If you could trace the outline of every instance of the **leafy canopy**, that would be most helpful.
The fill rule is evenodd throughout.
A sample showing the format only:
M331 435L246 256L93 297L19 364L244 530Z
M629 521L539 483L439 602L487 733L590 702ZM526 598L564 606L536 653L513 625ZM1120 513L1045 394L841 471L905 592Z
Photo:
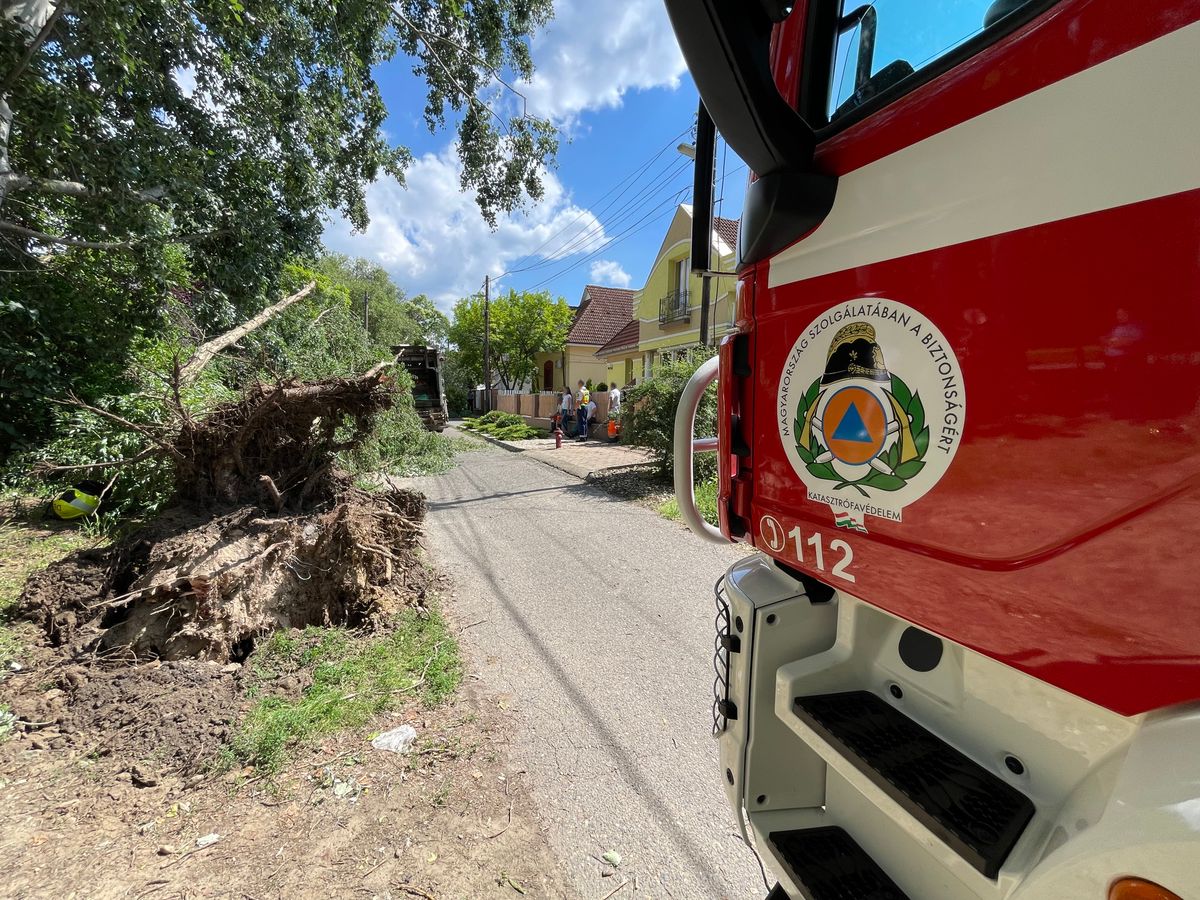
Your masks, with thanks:
M133 0L121 4L80 0L53 12L44 40L25 62L41 21L52 8L47 0L27 0L19 6L35 12L29 27L0 27L0 227L0 268L30 267L26 252L41 254L58 239L91 241L135 254L171 238L188 243L196 276L240 299L258 299L274 288L280 260L315 249L326 208L342 213L359 229L367 225L365 186L386 172L402 180L411 154L390 142L382 128L388 113L374 72L402 51L412 57L413 72L427 84L424 119L432 131L445 126L448 114L456 115L463 187L475 191L482 214L494 225L498 213L542 194L541 172L558 147L551 124L523 116L518 102L510 114L496 115L477 97L503 70L525 78L533 72L526 39L551 16L551 0L347 0L335 3L276 0Z
M503 388L514 388L523 385L536 371L536 353L561 351L572 321L572 311L563 298L553 298L549 292L519 292L511 290L491 300L489 313L491 334L490 356L493 370ZM456 347L455 366L475 381L483 382L484 297L479 294L461 300L455 305L448 337Z

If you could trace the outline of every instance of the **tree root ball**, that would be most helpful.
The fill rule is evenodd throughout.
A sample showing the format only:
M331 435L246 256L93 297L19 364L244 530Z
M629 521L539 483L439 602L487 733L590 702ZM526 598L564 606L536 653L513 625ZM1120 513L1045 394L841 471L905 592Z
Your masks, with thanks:
M402 605L421 605L430 579L417 551L425 500L419 494L396 490L370 493L342 484L334 498L313 513L266 513L259 507L241 507L212 518L180 509L166 512L149 527L113 549L74 554L29 580L21 604L27 616L41 623L51 643L68 651L69 656L175 660L193 658L235 663L247 658L258 638L278 629L326 626L370 627L381 623Z

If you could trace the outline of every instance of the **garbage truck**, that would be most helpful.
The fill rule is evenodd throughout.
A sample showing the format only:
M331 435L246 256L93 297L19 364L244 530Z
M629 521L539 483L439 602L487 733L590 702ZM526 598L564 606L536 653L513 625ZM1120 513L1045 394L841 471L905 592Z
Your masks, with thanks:
M443 379L444 355L438 348L418 345L398 345L391 348L396 355L396 363L407 371L412 378L414 406L426 430L440 432L444 431L449 419L448 408Z
M703 270L711 240L712 126L750 167L737 262L737 327L686 387L675 424L675 487L684 520L703 539L754 547L717 581L714 719L723 784L741 832L776 876L771 900L1193 900L1200 897L1200 594L1193 583L1200 551L1200 10L1198 0L875 0L666 0L667 11L701 97L692 259ZM692 459L700 451L718 454L718 522L705 522L694 503ZM693 434L697 402L714 381L719 413L716 436Z

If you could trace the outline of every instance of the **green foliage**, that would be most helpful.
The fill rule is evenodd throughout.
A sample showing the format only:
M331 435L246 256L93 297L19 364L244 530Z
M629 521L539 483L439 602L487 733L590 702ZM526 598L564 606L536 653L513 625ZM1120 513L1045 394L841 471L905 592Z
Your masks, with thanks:
M628 389L621 400L622 441L651 450L660 472L665 476L673 478L674 425L675 415L684 387L701 364L714 355L715 350L698 348L682 359L661 363L655 367L653 377ZM716 435L716 390L711 386L699 403L695 423L695 435ZM696 454L695 459L696 479L698 483L712 477L716 470L716 454Z
M715 477L707 480L696 483L694 489L696 507L707 522L715 526L719 525L717 504L718 500L718 486ZM680 514L677 499L673 496L658 506L659 514L671 520L679 520Z
M464 423L468 428L479 425L505 426L523 424L524 420L521 416L516 414L493 410L480 417L472 419L465 419Z
M561 351L572 321L573 312L562 297L553 300L549 292L519 292L511 291L490 300L489 317L491 332L491 364L501 386L510 389L523 385L536 373L536 358L537 353ZM466 380L472 385L483 381L484 300L481 293L455 303L448 337L458 350L453 364L464 372Z
M270 382L289 378L312 379L360 374L391 356L390 344L397 335L385 329L369 335L352 309L351 292L369 280L374 286L373 307L399 306L408 328L419 327L403 308L406 302L384 274L367 263L338 258L318 262L319 270L292 263L282 268L281 287L290 292L315 279L318 289L239 342L238 350L218 359L181 393L184 406L193 416L235 397L239 388L255 380ZM100 395L88 398L94 406L141 426L176 427L164 400L175 358L186 359L196 343L197 331L184 304L170 302L157 325L158 335L139 334L128 340L126 368L95 386ZM105 417L76 407L47 404L48 436L39 444L12 456L0 474L0 484L47 498L72 480L70 473L47 484L29 475L38 464L81 465L132 458L148 445L140 433L119 427ZM393 408L379 415L369 440L338 460L351 473L431 474L449 469L457 448L453 441L425 430L413 406L409 374L396 370L397 401ZM96 519L102 531L121 519L149 517L170 501L173 489L170 462L162 454L122 468ZM74 477L108 477L108 472L91 472ZM412 331L407 336L424 343L424 334Z
M268 697L258 701L242 723L229 748L230 762L248 763L267 773L278 773L293 749L327 733L363 725L376 715L417 697L430 707L446 699L455 691L463 674L458 645L444 619L437 612L422 614L409 610L398 616L393 632L382 638L361 640L342 630L311 627L300 634L275 634L249 660L253 676L261 682L302 670L311 671L312 683L299 698Z
M480 417L463 419L463 426L467 430L488 435L501 440L521 440L543 436L545 432L526 423L522 416L498 411L491 411Z
M47 439L55 422L55 408L46 398L62 399L70 390L87 400L132 389L135 382L128 373L138 349L172 327L172 316L185 307L167 301L168 292L191 280L188 256L178 247L169 247L141 266L126 256L74 250L55 255L35 272L14 272L0 277L7 280L0 294L0 462L13 451ZM0 259L4 254L4 242L0 241ZM147 293L159 299L147 303Z
M16 76L6 98L13 113L10 195L21 194L22 204L5 204L4 215L23 227L103 241L131 241L139 249L177 235L189 240L207 288L223 290L240 306L274 291L278 260L315 248L325 209L337 210L360 229L368 223L364 187L387 172L401 180L412 154L390 143L382 126L389 115L374 73L401 52L414 59L413 74L426 83L425 119L431 132L445 127L447 112L456 118L463 187L475 193L481 212L494 226L497 214L542 196L541 173L558 148L552 125L523 115L495 116L478 99L500 70L528 79L533 70L526 41L551 15L551 0L491 0L485 4L456 0L395 4L386 0L345 0L336 4L197 0L184 6L171 0L101 3L85 1L68 5L26 69L18 69L32 32L8 26L0 30L0 77ZM79 189L67 192L54 179L78 181ZM0 255L21 262L20 252Z

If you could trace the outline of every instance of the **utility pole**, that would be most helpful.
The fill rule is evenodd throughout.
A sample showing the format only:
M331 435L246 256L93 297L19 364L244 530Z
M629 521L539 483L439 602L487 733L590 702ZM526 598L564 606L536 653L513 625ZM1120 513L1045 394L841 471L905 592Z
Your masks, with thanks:
M491 411L490 398L491 369L490 362L490 276L485 276L484 293L484 342L483 346L484 384L484 396L483 407L485 413Z
M707 226L706 251L703 257L702 286L702 297L699 328L699 342L702 347L709 346L709 327L712 272L711 255L712 235L716 225L712 214L716 169L716 132L714 122L701 100L698 111L695 156L696 162L693 215Z

